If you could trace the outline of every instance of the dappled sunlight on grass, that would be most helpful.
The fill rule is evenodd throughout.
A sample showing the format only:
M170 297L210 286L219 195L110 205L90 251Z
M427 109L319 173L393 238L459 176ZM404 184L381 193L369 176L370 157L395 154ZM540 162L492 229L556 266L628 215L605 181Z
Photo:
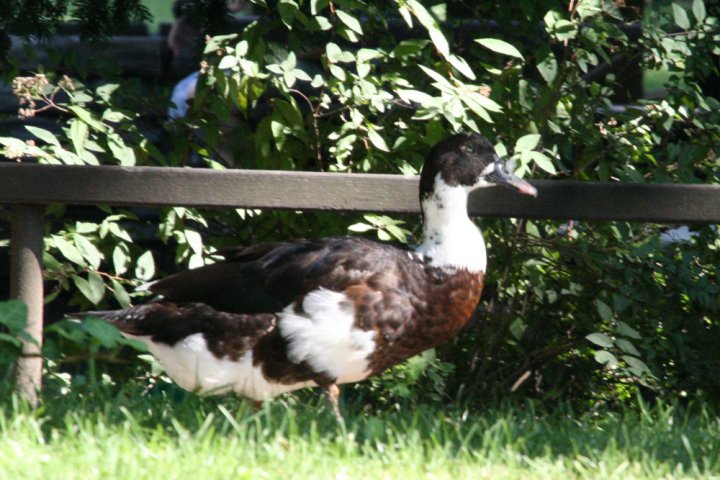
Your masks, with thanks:
M205 478L394 478L411 475L444 478L562 478L650 478L711 475L720 468L720 421L703 408L686 409L664 405L617 411L600 411L580 414L561 404L549 412L531 403L501 405L472 411L458 406L400 405L393 409L373 411L351 400L345 404L346 425L338 425L321 395L290 395L266 404L257 414L246 401L234 397L202 398L169 387L143 394L139 387L131 384L121 388L94 387L59 398L45 398L43 407L35 413L16 401L4 401L0 415L0 478L176 478L201 475Z

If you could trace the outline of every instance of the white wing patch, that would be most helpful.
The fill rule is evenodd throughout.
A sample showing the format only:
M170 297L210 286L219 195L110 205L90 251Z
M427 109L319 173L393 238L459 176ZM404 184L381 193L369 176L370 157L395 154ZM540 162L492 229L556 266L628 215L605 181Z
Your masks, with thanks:
M209 351L206 340L202 334L198 333L189 336L171 346L166 344L153 342L149 336L127 336L141 341L147 345L153 355L162 363L171 379L183 389L205 395L224 394L232 391L254 400L264 400L286 392L310 386L316 386L315 382L301 382L294 384L271 383L263 376L260 366L252 366L252 351L248 351L236 361L225 358L219 359Z
M370 375L368 357L375 350L374 332L354 328L355 314L354 306L345 294L321 288L306 295L302 304L304 313L297 313L293 304L288 305L279 315L278 325L282 336L288 341L288 358L295 363L306 361L318 372L325 372L339 383L348 383L363 380Z

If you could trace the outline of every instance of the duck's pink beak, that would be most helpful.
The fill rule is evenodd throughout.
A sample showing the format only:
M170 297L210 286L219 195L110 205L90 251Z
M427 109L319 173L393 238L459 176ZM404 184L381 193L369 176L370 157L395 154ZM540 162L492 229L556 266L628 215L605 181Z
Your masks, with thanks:
M504 163L498 159L494 163L494 170L487 176L488 180L498 185L502 185L516 189L520 193L537 197L537 189L528 182L518 177L509 171Z

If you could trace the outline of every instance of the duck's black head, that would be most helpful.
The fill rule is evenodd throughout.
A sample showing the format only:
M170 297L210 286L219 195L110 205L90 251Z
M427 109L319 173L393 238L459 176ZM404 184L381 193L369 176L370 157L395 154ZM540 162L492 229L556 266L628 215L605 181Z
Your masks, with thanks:
M501 185L512 187L522 193L536 196L536 190L527 182L514 175L506 169L505 163L499 159L488 139L477 133L460 133L452 136L437 143L430 151L423 166L420 181L420 198L421 202L433 193L436 186L435 182L439 175L441 180L449 187L464 187L467 191L484 186Z

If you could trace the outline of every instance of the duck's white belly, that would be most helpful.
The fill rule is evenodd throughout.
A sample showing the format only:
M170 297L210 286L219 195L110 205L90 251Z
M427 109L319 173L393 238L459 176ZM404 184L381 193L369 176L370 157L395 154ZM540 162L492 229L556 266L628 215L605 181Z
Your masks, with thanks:
M218 359L208 348L207 342L201 333L191 335L171 346L166 344L153 342L146 336L127 336L141 341L147 345L151 353L162 363L171 379L183 389L205 395L221 394L234 392L254 400L264 400L292 390L317 385L312 381L289 384L269 382L263 374L260 366L254 366L252 360L252 351L248 351L236 361L225 358Z
M375 350L374 332L360 330L354 327L355 314L353 305L344 294L324 289L320 289L307 294L303 302L304 313L297 313L294 304L288 305L278 316L278 329L288 343L287 359L296 364L307 362L316 373L325 375L339 384L357 382L365 379L371 374L368 357ZM234 392L255 400L263 400L283 393L310 386L318 386L313 380L288 384L269 381L263 374L261 365L253 365L253 351L249 350L236 361L226 358L219 358L210 351L203 335L197 332L172 345L154 342L147 336L125 335L143 342L164 367L172 380L184 389L205 395L220 394Z

